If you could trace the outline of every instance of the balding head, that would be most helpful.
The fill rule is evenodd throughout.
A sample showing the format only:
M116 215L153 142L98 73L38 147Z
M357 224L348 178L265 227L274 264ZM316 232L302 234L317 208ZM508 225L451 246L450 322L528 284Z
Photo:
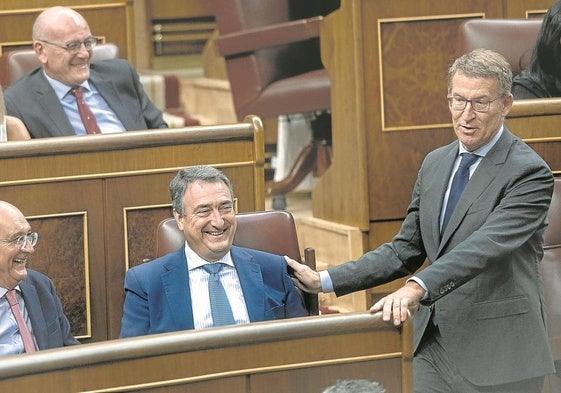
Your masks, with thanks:
M21 219L25 220L24 216L18 208L9 203L4 201L0 201L0 235L2 228L15 220L19 220Z
M47 9L38 16L33 28L33 46L38 59L48 76L70 87L78 86L88 79L90 75L90 62L92 54L92 48L88 49L84 42L88 40L95 39L92 35L88 24L82 15L72 9L65 7L56 6ZM68 49L69 43L78 44L78 51Z
M60 34L66 30L69 26L73 28L80 27L85 27L89 29L87 22L81 14L70 8L60 6L56 6L44 10L37 18L33 26L33 40L48 39L56 40Z

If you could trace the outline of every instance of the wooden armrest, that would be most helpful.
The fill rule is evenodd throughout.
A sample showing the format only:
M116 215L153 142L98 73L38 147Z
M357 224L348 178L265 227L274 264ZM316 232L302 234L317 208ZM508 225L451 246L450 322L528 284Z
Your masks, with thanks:
M304 19L271 25L228 34L221 35L215 39L216 47L220 56L228 56L251 52L261 49L302 41L313 38L319 37L320 23L323 17L318 16L312 18Z
M557 115L561 114L561 98L538 98L536 99L524 99L514 100L512 108L507 118L526 117L532 116L551 115Z

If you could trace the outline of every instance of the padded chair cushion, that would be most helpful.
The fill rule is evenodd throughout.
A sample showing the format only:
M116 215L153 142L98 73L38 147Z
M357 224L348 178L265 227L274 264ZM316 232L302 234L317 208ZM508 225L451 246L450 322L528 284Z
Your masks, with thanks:
M296 260L301 259L294 219L290 213L286 211L268 211L264 212L241 213L236 216L237 224L237 228L233 244L240 246L264 251L280 255L287 255ZM163 220L157 228L156 241L156 258L176 250L183 246L185 240L182 232L180 231L174 217Z
M330 107L330 82L326 69L312 71L284 79L274 82L262 91L262 94L240 111L247 114L258 113L264 118L278 116L280 107L285 114L305 113L324 109Z
M458 38L458 45L459 54L467 53L474 49L481 48L493 50L503 55L509 62L515 75L527 66L540 28L542 23L541 19L474 19L464 22L460 27Z

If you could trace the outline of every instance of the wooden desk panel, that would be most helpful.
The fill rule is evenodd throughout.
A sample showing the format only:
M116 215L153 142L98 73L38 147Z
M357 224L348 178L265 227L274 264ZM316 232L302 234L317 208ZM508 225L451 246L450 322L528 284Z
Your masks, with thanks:
M245 123L229 125L131 132L107 135L50 138L0 144L0 199L8 201L18 207L28 218L32 227L40 233L40 239L32 260L32 267L50 276L60 292L65 311L71 322L73 332L83 343L118 338L124 296L123 285L125 271L130 266L152 258L155 232L158 223L171 215L169 188L169 182L178 170L189 165L206 164L221 168L232 180L240 212L264 210L264 149L262 124L258 118L248 117Z
M286 393L301 393L318 392L338 379L365 378L378 380L392 393L412 393L412 351L411 326L407 323L401 330L381 321L381 314L354 313L344 315L327 315L257 323L240 326L163 334L43 351L28 355L7 357L0 362L0 387L1 391L82 392L123 392L128 391L163 392Z
M473 18L494 18L511 17L522 17L531 10L549 8L551 1L489 0L435 2L428 0L409 0L397 2L387 2L379 0L342 0L340 8L323 19L321 30L322 59L331 77L332 107L333 158L331 168L318 180L312 195L314 217L355 227L366 233L379 223L403 219L421 162L429 151L455 140L446 100L447 82L446 77L447 69L457 55L455 44L458 27L463 21ZM545 131L537 125L524 131L512 122L513 128L520 129L520 138L526 138L529 133L535 138L558 136L560 131Z
M134 30L134 0L121 1L103 0L97 0L93 2L89 0L74 0L70 1L58 1L55 5L71 7L82 14L87 21L93 34L99 37L105 42L115 43L119 48L121 57L130 59L133 64L135 59ZM32 26L37 16L45 9L54 5L52 0L34 0L32 7L28 0L3 0L0 12L0 54L5 51L30 47L32 40Z

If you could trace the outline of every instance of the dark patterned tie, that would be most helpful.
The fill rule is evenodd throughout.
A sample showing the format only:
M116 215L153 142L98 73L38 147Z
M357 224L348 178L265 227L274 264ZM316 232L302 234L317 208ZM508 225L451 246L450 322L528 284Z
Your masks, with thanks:
M71 90L71 94L76 97L77 105L79 114L86 131L89 134L100 134L101 132L98 125L95 117L89 106L85 102L83 99L83 87L76 87Z
M36 350L35 344L31 334L25 321L16 296L16 291L12 289L7 292L5 296L10 306L12 312L16 320L18 327L19 332L23 342L25 350L28 353L35 352Z
M469 180L469 167L480 157L470 153L461 153L461 162L454 176L451 187L443 221L441 233L443 233L454 210L466 185Z
M202 267L210 274L208 286L211 306L211 312L214 326L223 326L236 324L235 323L232 310L222 283L220 281L219 272L223 265L217 262L203 265Z

